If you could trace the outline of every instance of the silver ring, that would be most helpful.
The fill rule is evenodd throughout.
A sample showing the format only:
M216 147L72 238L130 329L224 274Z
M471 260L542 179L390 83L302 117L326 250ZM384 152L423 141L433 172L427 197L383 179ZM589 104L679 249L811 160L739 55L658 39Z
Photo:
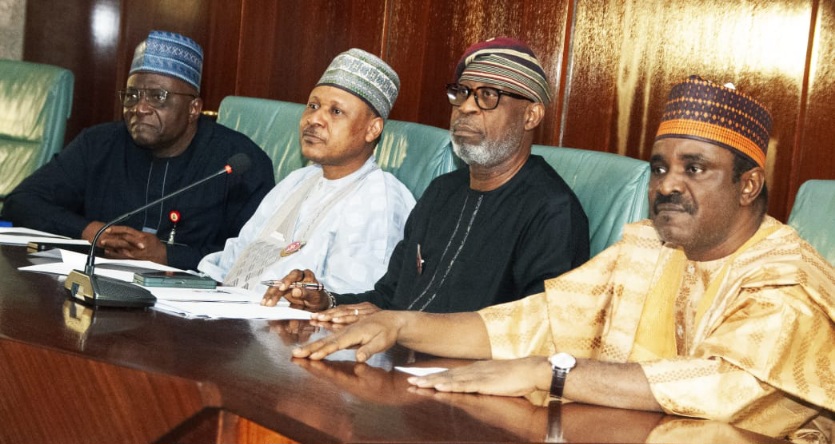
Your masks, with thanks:
M358 316L359 312L358 309L355 308L354 311L354 316Z

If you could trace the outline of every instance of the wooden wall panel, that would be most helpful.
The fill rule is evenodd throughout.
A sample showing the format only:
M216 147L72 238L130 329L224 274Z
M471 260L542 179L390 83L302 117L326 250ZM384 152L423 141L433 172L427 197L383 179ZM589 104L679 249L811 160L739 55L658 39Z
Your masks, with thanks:
M240 43L239 80L236 90L236 94L297 102L306 102L310 91L334 56L352 47L358 47L380 56L381 44L381 32L385 17L385 0L335 0L302 2L291 0L244 0L242 34Z
M794 167L790 183L788 209L793 205L795 192L803 182L810 179L835 179L835 109L835 1L820 1L817 12L810 53L810 62L808 68L808 94L797 117L799 128L798 135L793 154Z
M604 2L579 2L573 37L569 90L564 116L566 123L561 145L616 153L644 159L648 159L666 95L672 85L692 74L720 83L733 82L738 89L759 98L771 111L775 121L767 168L769 176L772 215L785 219L794 138L797 130L796 116L800 109L808 35L812 18L812 8L808 2L791 0L742 4L720 0L706 0L673 3L665 0L611 0Z
M222 99L227 96L236 94L236 86L239 80L238 74L239 50L242 28L243 0L211 1L208 13L208 23L209 35L202 43L204 47L204 75L202 81L202 96L204 100L204 109L211 110L217 110Z
M59 0L27 1L24 47L24 60L61 66L72 71L75 77L73 105L66 132L67 141L78 134L84 128L113 119L113 105L116 101L117 80L115 59L119 58L118 46L121 0L77 0L70 2Z
M202 44L206 54L202 90L206 109L216 109L224 96L232 94L302 102L335 54L356 46L382 56L401 76L401 93L390 117L447 128L450 108L442 90L463 50L477 40L504 35L526 40L542 60L555 96L534 142L603 151L647 159L669 87L693 73L715 81L735 83L738 88L760 98L773 112L775 123L768 164L771 214L785 221L798 186L810 178L835 179L835 161L829 152L835 129L832 123L835 55L835 2L828 0L750 0L738 3L719 0L468 0L453 2L438 0L130 0L28 1L24 59L69 67L76 75L75 106L66 137L74 137L82 128L120 117L114 92L124 84L133 49L151 28L184 32Z

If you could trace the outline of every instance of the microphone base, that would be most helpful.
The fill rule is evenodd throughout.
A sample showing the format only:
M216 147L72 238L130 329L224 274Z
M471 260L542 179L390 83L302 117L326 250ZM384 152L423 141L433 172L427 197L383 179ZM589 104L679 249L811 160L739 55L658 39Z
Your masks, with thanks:
M83 303L97 307L145 308L155 305L156 297L148 290L140 286L120 280L98 275L90 275L78 270L73 270L67 277L64 286L69 292L71 297Z

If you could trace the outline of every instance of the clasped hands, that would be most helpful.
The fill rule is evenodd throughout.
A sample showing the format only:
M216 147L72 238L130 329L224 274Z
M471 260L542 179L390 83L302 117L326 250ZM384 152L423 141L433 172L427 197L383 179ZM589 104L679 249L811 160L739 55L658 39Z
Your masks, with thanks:
M154 234L137 230L128 226L114 225L106 229L99 238L97 246L103 248L105 256L109 258L146 260L165 265L167 261L167 249L161 240ZM106 224L96 221L88 224L83 231L81 237L92 243L95 234Z
M330 298L325 290L319 290L312 288L306 288L302 286L293 286L297 283L314 284L319 284L312 270L291 270L278 284L268 288L261 302L265 306L275 306L282 297L288 300L291 306L300 308L314 312L311 316L312 321L327 322L339 324L352 324L364 316L381 310L373 304L366 302L355 304L348 304L331 307Z

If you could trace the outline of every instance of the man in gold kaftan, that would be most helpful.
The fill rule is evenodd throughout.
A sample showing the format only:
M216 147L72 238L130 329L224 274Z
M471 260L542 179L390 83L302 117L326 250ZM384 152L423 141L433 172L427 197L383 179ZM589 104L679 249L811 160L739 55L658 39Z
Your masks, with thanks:
M640 222L626 227L623 239L575 271L545 282L546 291L517 303L491 307L480 311L490 337L492 359L510 359L534 355L547 356L560 351L579 357L612 362L640 362L655 398L666 413L719 420L771 436L786 436L820 413L820 406L835 409L835 346L835 330L831 321L835 316L835 271L809 244L799 238L795 230L767 216L749 247L723 259L706 262L688 261L679 250L664 246L650 223ZM644 310L663 311L662 307L650 304L654 290L663 288L668 267L677 269L682 285L671 292L678 296L671 307L676 322L667 323L673 330L675 350L655 350L640 332L647 315ZM660 338L663 326L653 325L653 338Z
M626 226L622 240L575 270L545 282L545 292L524 299L470 313L439 316L422 313L384 312L295 351L295 356L321 359L333 351L357 345L357 360L362 361L397 342L414 350L441 356L483 360L436 375L409 378L414 386L448 392L467 392L536 398L550 390L551 397L614 407L658 411L689 417L719 420L766 435L806 442L828 442L835 399L835 269L791 228L766 215L767 193L764 168L771 124L769 112L754 99L727 86L721 86L694 76L672 88L652 151L649 193L651 219Z

